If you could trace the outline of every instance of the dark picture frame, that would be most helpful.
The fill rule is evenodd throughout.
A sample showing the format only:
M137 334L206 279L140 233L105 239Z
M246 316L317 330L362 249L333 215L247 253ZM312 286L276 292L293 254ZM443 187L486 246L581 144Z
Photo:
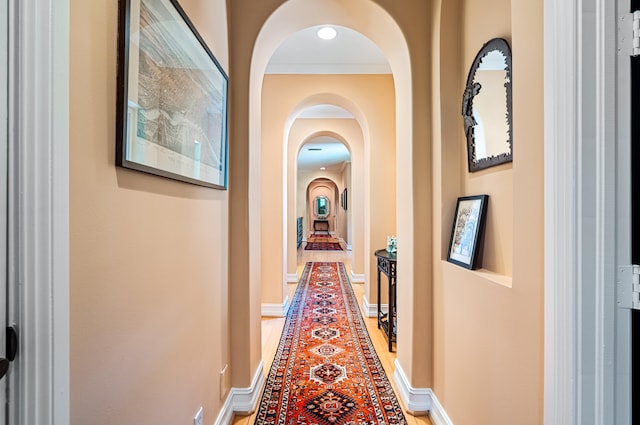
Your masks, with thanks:
M344 210L347 210L347 188L345 188L342 193L341 196L341 204Z
M476 195L474 196L467 196L458 198L454 215L451 235L447 257L447 261L469 269L476 269L481 267L481 255L489 196L487 195Z
M228 76L176 0L119 0L119 29L116 155L116 165L197 185L226 190L228 177Z

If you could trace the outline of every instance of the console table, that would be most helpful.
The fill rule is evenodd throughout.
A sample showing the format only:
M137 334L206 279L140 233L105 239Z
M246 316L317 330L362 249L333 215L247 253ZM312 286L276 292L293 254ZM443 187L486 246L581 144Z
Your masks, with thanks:
M396 331L397 323L396 308L397 266L396 253L388 253L385 249L381 249L374 252L377 259L377 293L378 297L377 312L377 317L378 329L382 328L387 338L390 352L393 351L392 346L396 339ZM381 272L387 276L388 284L388 312L384 313L381 309Z
M330 230L329 221L327 220L314 220L313 226L314 230L314 234L317 231L326 231L328 235L329 233L329 228Z

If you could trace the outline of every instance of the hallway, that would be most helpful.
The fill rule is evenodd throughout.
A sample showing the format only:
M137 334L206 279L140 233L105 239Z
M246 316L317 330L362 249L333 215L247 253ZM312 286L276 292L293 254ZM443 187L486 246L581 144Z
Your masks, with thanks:
M365 320L370 337L381 362L398 398L399 394L393 378L394 368L394 362L396 358L395 352L389 352L387 348L387 341L382 331L377 328L376 318L372 317L365 317L361 307L364 293L364 283L352 283L352 287L358 300L358 304ZM265 375L269 372L279 343L285 321L285 318L263 317L262 322L262 353ZM347 270L351 270L352 251L308 251L304 249L304 242L297 252L297 266L298 276L300 276L305 265L309 261L330 261L343 262ZM402 406L408 425L431 425L430 419L426 416L413 416L405 411L406 407ZM255 412L250 416L236 416L233 421L233 425L254 425L256 414ZM292 298L298 284L292 283L288 285L289 297Z

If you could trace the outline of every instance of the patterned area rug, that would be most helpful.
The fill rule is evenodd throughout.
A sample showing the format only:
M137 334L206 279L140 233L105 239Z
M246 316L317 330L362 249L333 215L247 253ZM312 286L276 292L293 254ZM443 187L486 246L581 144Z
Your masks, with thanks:
M310 250L333 251L339 251L343 250L339 242L326 242L308 241L305 246L305 250Z
M295 424L318 425L342 425L407 424L392 388L374 349L361 315L343 263L329 262L308 262L305 268L286 320L281 340L267 380L256 419L255 425L286 425Z

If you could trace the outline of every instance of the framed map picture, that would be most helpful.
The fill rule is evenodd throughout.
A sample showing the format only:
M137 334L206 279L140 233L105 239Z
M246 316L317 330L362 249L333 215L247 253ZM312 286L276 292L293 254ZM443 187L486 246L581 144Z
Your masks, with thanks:
M117 113L116 165L194 184L220 189L227 189L228 107L228 77L176 0L120 0Z

